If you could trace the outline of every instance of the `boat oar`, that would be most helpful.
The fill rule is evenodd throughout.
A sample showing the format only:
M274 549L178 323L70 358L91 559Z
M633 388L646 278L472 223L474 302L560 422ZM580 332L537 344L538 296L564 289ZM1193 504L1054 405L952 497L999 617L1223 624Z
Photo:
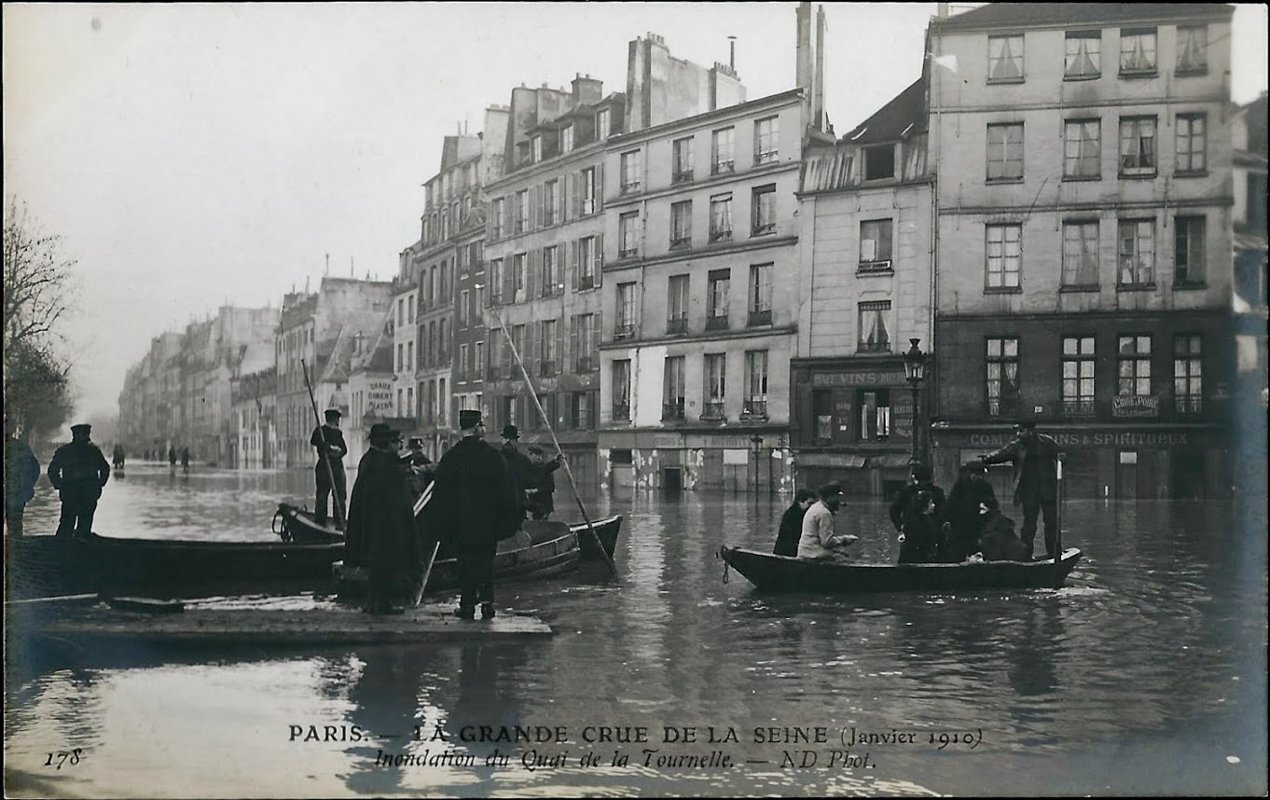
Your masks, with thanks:
M569 481L570 489L591 535L604 558L611 575L616 575L616 569L612 558L604 547L593 525L577 490L575 480L568 459L564 458L560 444L548 416L537 398L534 384L499 311L493 307L494 314L514 356L528 388L530 398L547 428L565 469Z
M347 516L343 501L338 492L335 484L333 470L329 458L329 447L323 429L324 425L318 411L305 360L301 358L301 364L306 386L322 443L324 448L321 460L325 467L331 486L332 501L336 508L338 519L346 520ZM325 507L321 512L325 515Z

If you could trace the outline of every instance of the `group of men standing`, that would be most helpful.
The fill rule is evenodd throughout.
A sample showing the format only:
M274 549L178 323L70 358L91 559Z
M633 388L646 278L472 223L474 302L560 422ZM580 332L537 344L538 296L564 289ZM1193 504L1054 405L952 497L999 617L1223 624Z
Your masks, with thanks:
M369 448L360 461L347 512L348 565L368 567L370 575L368 613L401 613L406 586L419 586L440 547L456 556L461 586L460 603L454 614L463 619L474 619L479 604L482 619L494 618L493 571L498 542L516 534L527 515L538 521L553 513L554 472L563 462L561 454L547 462L540 447L531 447L529 456L519 451L519 432L513 424L503 428L504 446L499 450L484 441L485 426L479 410L461 410L458 417L462 437L434 466L422 450L422 439L411 439L408 453L400 455L401 433L381 422L371 426ZM325 424L315 429L310 440L315 449L316 521L326 524L328 500L333 500L336 527L344 528L345 474L342 459L347 453L338 410L328 410ZM426 494L423 513L416 517L415 502Z
M111 474L111 467L98 446L91 441L91 425L84 423L71 426L72 441L58 448L50 462L47 471L50 482L59 493L61 511L56 535L88 537L92 532L92 524L99 498ZM4 484L5 488L5 521L10 535L23 535L25 506L32 498L40 473L40 465L30 446L13 436L6 419Z

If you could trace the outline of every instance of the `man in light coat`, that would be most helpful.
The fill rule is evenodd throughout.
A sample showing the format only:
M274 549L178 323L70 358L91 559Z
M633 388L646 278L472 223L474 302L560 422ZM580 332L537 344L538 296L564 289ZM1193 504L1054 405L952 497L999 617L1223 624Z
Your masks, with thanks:
M845 551L847 547L857 541L859 537L849 534L836 534L834 530L834 517L842 499L842 489L840 483L832 482L821 487L818 491L820 499L804 512L802 531L797 554L798 558L819 560L846 561L850 558Z

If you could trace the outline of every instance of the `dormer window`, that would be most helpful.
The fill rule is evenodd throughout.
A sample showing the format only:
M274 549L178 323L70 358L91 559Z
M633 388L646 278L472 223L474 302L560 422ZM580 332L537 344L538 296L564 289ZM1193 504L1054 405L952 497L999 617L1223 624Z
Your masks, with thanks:
M610 134L610 109L605 108L598 111L596 117L596 135L599 140L607 139Z
M573 150L573 128L571 124L561 129L560 136L560 151L563 153Z
M530 141L530 146L531 150L530 157L531 163L539 163L542 159L542 140L541 136L533 136Z
M893 144L882 144L863 148L864 160L865 180L877 180L895 178L895 148Z

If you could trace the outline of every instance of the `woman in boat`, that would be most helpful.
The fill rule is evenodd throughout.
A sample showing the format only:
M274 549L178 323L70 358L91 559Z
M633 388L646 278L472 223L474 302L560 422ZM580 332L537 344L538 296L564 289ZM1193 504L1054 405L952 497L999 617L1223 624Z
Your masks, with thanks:
M783 514L774 548L772 554L793 557L797 555L799 540L801 536L803 518L807 510L816 500L816 494L808 489L804 488L797 490L793 503Z
M938 506L936 493L923 489L914 495L903 515L902 528L899 539L901 547L898 563L925 563L937 560L937 551L939 527L937 512Z
M904 524L918 494L923 491L932 496L935 504L935 516L937 520L943 513L946 500L944 491L933 483L932 469L923 464L915 464L911 467L909 483L899 490L889 509L889 516L897 532L903 533ZM938 538L938 530L935 537Z
M943 542L939 557L940 561L958 563L963 561L971 554L979 550L979 538L987 513L999 509L999 503L986 476L986 466L976 459L961 466L959 478L950 490L942 519L941 530Z
M982 526L978 541L980 553L985 561L1031 561L1031 549L1014 532L1015 522L1001 513L999 508L995 508L982 515Z

